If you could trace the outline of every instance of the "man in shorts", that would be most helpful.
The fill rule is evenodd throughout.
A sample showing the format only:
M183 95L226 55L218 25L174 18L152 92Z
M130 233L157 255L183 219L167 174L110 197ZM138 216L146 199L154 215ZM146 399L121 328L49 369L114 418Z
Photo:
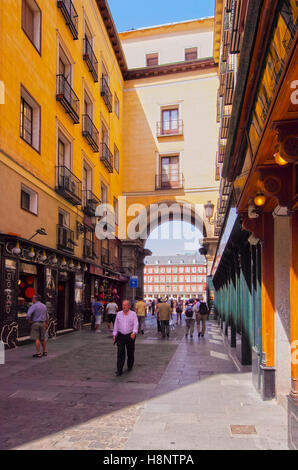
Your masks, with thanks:
M111 322L114 327L114 325L117 313L119 309L117 304L115 303L117 302L111 301L113 302L109 302L106 307L106 312L108 316L108 328L110 331Z
M43 356L47 356L45 335L48 327L49 317L46 305L42 303L39 295L35 294L32 300L33 304L28 310L26 318L30 322L31 326L31 339L35 341L36 349L36 354L33 355L34 358L40 358ZM41 354L40 347L41 343L43 350L43 354Z

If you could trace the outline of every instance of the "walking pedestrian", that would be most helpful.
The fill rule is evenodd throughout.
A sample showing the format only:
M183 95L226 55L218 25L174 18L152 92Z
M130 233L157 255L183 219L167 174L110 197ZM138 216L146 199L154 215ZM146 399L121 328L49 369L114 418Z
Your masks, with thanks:
M196 314L197 325L198 335L199 338L204 336L206 328L206 322L208 317L209 311L206 302L199 298L195 308ZM202 324L202 329L201 326L201 322Z
M115 322L118 309L118 306L115 301L110 301L106 306L106 312L108 316L108 328L109 332L111 328L111 323L114 325Z
M145 320L147 312L147 308L146 304L143 300L142 298L136 297L137 302L136 305L136 312L138 320L139 325L138 334L144 334L144 328Z
M36 350L36 354L33 355L34 358L40 358L43 356L47 356L46 345L46 341L45 337L47 328L48 328L49 316L46 305L41 302L41 298L38 294L34 295L32 300L33 304L28 310L26 317L31 325L31 339L35 340ZM41 343L43 350L43 354L41 354L40 347Z
M126 357L126 350L127 352L127 363L128 371L132 370L134 363L135 341L136 335L138 332L138 321L136 313L130 309L130 304L128 300L124 300L122 304L122 311L118 311L116 318L113 331L113 342L117 344L118 351L117 352L117 370L115 373L116 376L121 376L123 372L123 369Z
M178 319L180 323L181 326L182 324L182 320L183 306L183 302L180 297L179 296L176 305L176 325L178 325Z
M185 331L185 337L188 338L188 335L190 331L190 338L193 338L194 329L195 325L196 318L196 314L194 306L194 300L190 299L187 304L186 308L185 309L185 324L186 322Z
M169 333L170 329L169 326L169 322L171 318L171 308L169 304L167 303L167 299L168 298L164 297L161 300L161 302L157 304L157 308L158 316L160 323L162 337L165 338L166 334L169 339Z
M161 326L160 322L159 313L157 307L158 303L161 303L161 299L157 299L159 300L156 302L154 300L154 308L153 315L157 316L156 317L157 325L157 332L160 333L161 331Z
M95 318L95 331L96 333L100 333L99 327L101 323L102 315L103 305L100 301L98 297L95 297L93 302L92 304L92 308L93 314Z

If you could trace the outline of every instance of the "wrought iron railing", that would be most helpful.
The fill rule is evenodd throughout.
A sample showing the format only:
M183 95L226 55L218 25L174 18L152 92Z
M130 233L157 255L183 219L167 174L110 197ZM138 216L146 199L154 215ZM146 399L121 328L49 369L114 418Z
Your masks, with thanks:
M102 142L101 145L100 160L104 165L107 169L109 173L113 173L113 155L109 149L106 143Z
M80 108L79 99L72 88L65 76L61 74L57 75L57 79L56 86L57 84L56 96L56 100L59 101L64 108L67 114L69 114L74 123L77 124L79 123L79 112Z
M113 106L112 105L112 94L109 87L108 83L104 75L102 75L101 82L101 95L107 107L109 112L112 113Z
M95 83L99 82L98 81L98 62L93 50L92 44L90 42L86 36L84 39L84 50L83 59L86 63L90 72L91 73Z
M165 121L157 122L157 136L160 137L164 136L181 135L183 134L184 125L183 120L174 120L170 121Z
M60 9L63 16L65 20L67 26L68 26L73 37L73 39L77 40L78 38L78 15L72 1L70 0L57 0L57 7Z
M94 247L94 243L93 241L86 238L84 240L83 253L83 257L86 258L94 259L96 256Z
M76 244L74 241L74 232L65 226L57 225L57 248L60 250L67 251L71 253L75 252L74 251L74 247Z
M156 175L155 184L155 188L156 190L167 189L182 189L183 187L183 177L182 173L178 172L172 172L170 173L162 173L158 175Z
M89 115L85 114L81 117L83 118L82 133L82 134L86 139L89 144L92 148L94 152L99 152L99 133L97 129Z
M56 191L61 195L67 200L74 205L81 205L81 182L67 167L63 166L56 166Z
M83 190L82 193L82 204L84 213L85 213L91 217L95 217L95 212L97 207L100 203L100 199L96 197L92 191L88 190Z

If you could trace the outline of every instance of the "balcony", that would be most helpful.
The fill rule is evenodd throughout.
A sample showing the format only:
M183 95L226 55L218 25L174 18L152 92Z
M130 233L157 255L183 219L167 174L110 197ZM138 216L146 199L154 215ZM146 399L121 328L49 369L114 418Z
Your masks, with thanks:
M224 95L224 106L231 105L232 105L233 101L234 91L234 70L232 69L228 69L226 75L226 79Z
M225 30L224 33L223 44L222 61L225 62L228 60L228 55L230 50L230 46L231 34L230 30Z
M110 151L106 143L102 143L101 146L100 160L104 165L108 171L109 173L113 173L113 155Z
M83 190L82 195L82 200L83 212L87 215L91 217L94 217L97 206L100 204L100 200L89 190Z
M226 198L221 198L219 210L219 214L221 215L225 215L227 209L228 203L228 199Z
M83 253L83 257L92 259L96 258L96 254L94 248L94 242L88 239L84 239Z
M220 179L220 169L218 164L216 161L215 170L215 181L219 181Z
M232 106L226 106L224 109L224 110L221 121L221 128L220 135L221 139L226 139L228 138L228 134L230 123L231 118Z
M98 81L98 62L94 53L93 48L89 40L85 36L84 43L84 50L83 59L86 63L95 83L99 82Z
M218 163L223 163L225 154L226 147L226 143L227 143L226 139L219 139L219 144L218 159Z
M220 68L220 75L219 80L220 84L219 89L219 97L222 97L224 93L225 88L225 84L226 68L226 63L224 62L222 62Z
M169 174L165 173L158 175L156 175L155 184L155 189L157 190L174 189L182 189L183 187L183 177L181 173L179 172L173 172Z
M55 191L58 193L75 206L81 205L81 182L67 167L63 166L56 166L56 186Z
M70 253L74 253L74 247L76 244L74 241L74 232L68 228L60 225L57 225L57 247L59 250L66 251Z
M232 24L231 41L230 53L233 54L238 54L240 51L241 38L240 29L240 24L241 8L243 8L242 2L237 1L236 3L235 1L233 7L232 12L232 16L231 20Z
M184 125L183 120L172 120L174 121L158 122L157 123L157 137L159 137L183 135Z
M108 109L109 113L112 113L113 106L112 105L112 94L108 85L108 83L104 76L102 76L101 81L101 95Z
M109 265L109 249L105 248L101 248L101 264L105 265Z
M222 180L221 192L223 196L229 196L231 192L232 188L232 183L228 182L227 178Z
M70 0L57 0L57 7L60 9L63 16L65 20L66 24L69 28L74 40L78 40L78 15L72 1Z
M74 124L79 124L79 110L80 106L79 99L72 88L67 80L61 73L60 75L57 75L57 83L56 100L60 102L67 114L69 114Z
M100 151L99 150L99 133L90 116L86 114L82 116L83 122L82 130L82 134L86 139L88 143L91 147L95 153Z

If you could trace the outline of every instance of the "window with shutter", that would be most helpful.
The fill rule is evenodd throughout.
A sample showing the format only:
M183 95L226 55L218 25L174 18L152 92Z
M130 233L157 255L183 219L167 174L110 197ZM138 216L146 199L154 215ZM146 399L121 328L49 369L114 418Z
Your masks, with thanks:
M40 52L41 37L41 11L38 6L35 0L22 0L22 28L29 39L38 51Z

